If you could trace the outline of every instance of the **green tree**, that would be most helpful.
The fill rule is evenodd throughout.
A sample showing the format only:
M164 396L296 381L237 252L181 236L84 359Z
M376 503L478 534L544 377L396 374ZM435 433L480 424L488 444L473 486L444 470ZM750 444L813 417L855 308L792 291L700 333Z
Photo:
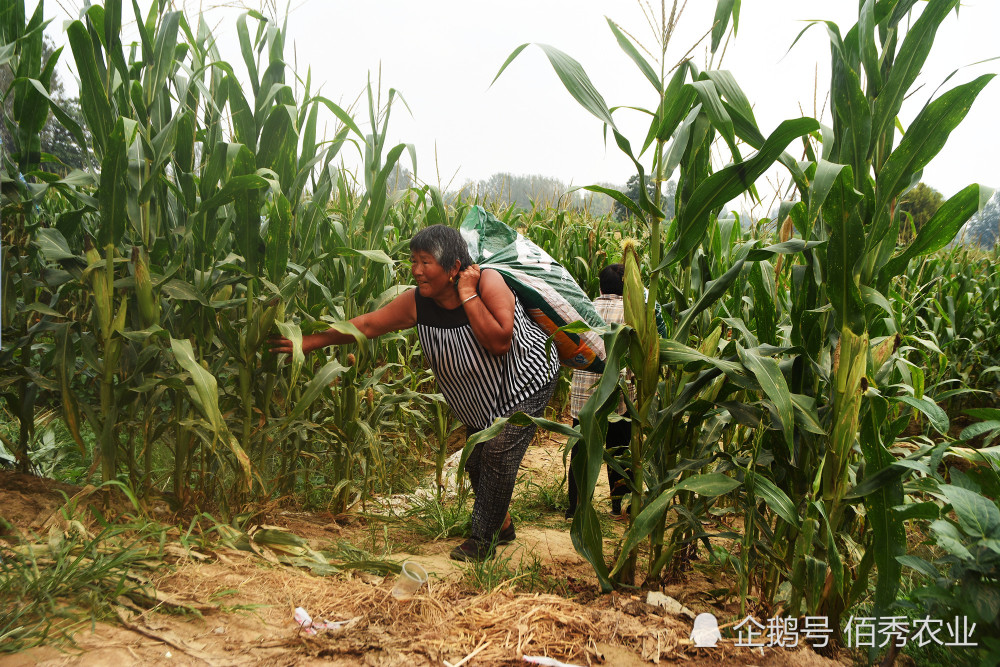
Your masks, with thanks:
M912 241L916 233L920 231L924 224L931 219L944 202L944 197L940 192L920 181L914 188L901 197L898 205L899 211L909 215L913 219L910 225L901 224L900 235L900 242L906 242Z
M676 191L676 181L669 181L664 185L661 200L667 221L674 217L674 195ZM638 174L634 174L629 179L623 192L630 199L638 204L640 197ZM614 203L614 215L617 220L627 219L631 214L627 207L619 201ZM646 174L643 179L645 183L648 197L652 200L656 192L655 185Z

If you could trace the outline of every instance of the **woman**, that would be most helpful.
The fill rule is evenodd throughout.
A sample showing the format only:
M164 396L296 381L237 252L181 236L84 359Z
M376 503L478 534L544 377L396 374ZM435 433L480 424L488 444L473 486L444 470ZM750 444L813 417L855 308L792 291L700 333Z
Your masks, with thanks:
M418 287L402 294L382 308L350 320L368 338L416 326L421 346L448 404L470 434L489 427L495 419L521 411L534 416L543 414L557 383L559 361L554 348L546 355L546 335L530 318L498 272L474 265L459 231L441 224L420 230L410 241L412 275ZM485 560L493 556L496 545L511 542L517 537L508 512L518 469L536 428L506 425L494 439L477 444L465 465L475 493L470 538L450 553L455 560ZM353 341L353 336L332 330L303 336L303 352ZM271 349L277 353L292 353L292 344L287 338L272 338Z

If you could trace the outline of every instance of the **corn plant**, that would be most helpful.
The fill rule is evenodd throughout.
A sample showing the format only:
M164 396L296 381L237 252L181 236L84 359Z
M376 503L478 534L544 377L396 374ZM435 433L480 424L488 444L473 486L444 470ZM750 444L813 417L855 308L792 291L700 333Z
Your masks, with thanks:
M608 337L609 369L581 417L581 434L587 452L578 475L584 509L573 522L574 543L593 565L603 586L632 579L637 544L651 534L648 576L656 576L693 539L707 539L697 520L706 506L694 496L712 498L740 486L768 507L769 515L753 518L774 544L767 587L773 593L786 578L791 584L790 612L824 613L834 619L865 592L870 567L877 566L876 607L880 614L895 598L903 543L902 520L890 509L902 502L901 488L876 474L895 460L889 448L915 408L946 431L948 421L934 401L918 392L895 391L886 365L898 344L899 324L885 294L911 260L942 248L987 197L974 185L954 196L906 248L896 249L900 220L895 203L939 150L992 74L954 88L929 101L896 146L896 116L931 47L936 29L957 3L929 2L907 31L902 24L913 2L862 2L859 23L843 38L836 24L826 23L832 42L834 127L822 128L810 118L784 122L769 138L758 132L749 101L728 73L681 64L669 81L649 63L623 31L610 23L616 38L660 96L643 148L654 146L653 182L661 182L679 166L675 220L666 228L666 251L660 251L662 208L644 196L637 206L619 193L607 192L649 224L649 297L644 299L641 261L634 247L626 251L626 327ZM593 512L588 506L600 467L605 418L619 394L617 369L626 362L637 376L638 400L628 410L634 426L632 449L632 521L614 568L607 570ZM720 206L744 191L754 194L753 181L777 160L788 170L802 200L784 205L773 244L731 243L731 231L717 221ZM641 180L646 172L578 63L552 47L541 46L568 91L611 130L619 147L634 159ZM738 437L736 451L719 450L728 423L766 428L768 437ZM666 290L669 335L661 339L654 333L652 311L662 285ZM714 173L708 152L716 135L726 143L735 164ZM721 2L712 45L717 46L734 5ZM770 472L740 448L756 443L767 448ZM662 17L659 43L664 54L675 16ZM805 161L795 160L784 148L801 136ZM866 399L865 390L877 386L890 393ZM744 160L738 141L758 151ZM501 73L526 46L518 47L501 69ZM852 491L852 477L870 478ZM664 522L671 511L681 518L669 526ZM747 534L744 549L758 542ZM697 475L717 458L719 465Z
M262 349L269 334L279 331L293 340L376 307L402 289L395 258L426 217L446 215L440 195L426 188L405 205L393 198L386 185L406 147L385 144L394 90L385 103L368 87L370 134L365 135L349 113L313 92L310 74L301 79L285 65L285 26L252 11L236 21L247 91L238 81L235 65L222 59L207 24L155 2L144 16L134 6L138 40L129 46L121 42L122 2L90 6L66 30L82 85L81 104L97 168L58 179L29 172L11 188L18 165L5 161L4 213L22 212L27 223L14 228L10 241L29 251L4 286L5 329L15 303L21 307L18 351L4 351L4 364L20 356L24 372L9 381L12 410L30 415L39 389L59 398L68 428L83 449L83 430L96 434L96 459L106 480L122 475L147 492L166 491L179 503L221 502L232 510L249 500L319 490L330 491L329 504L340 508L378 486L413 453L406 445L429 424L415 338L404 334L307 361L298 352L285 368ZM20 1L5 19L5 57L16 65L34 56L10 94L29 95L39 115L11 119L28 130L51 109L61 121L66 116L44 97L44 72L36 54L44 8L25 24ZM365 154L364 178L359 182L334 162L342 147L353 144ZM319 136L320 111L332 114L340 124L331 140Z
M0 236L0 265L3 269L2 288L4 297L0 306L0 323L4 345L0 353L0 366L3 370L0 393L19 425L17 438L5 443L17 459L18 466L23 472L29 469L28 445L32 436L35 409L39 399L52 387L36 373L40 357L51 359L51 347L45 339L50 323L40 321L42 314L53 313L49 303L45 303L38 248L31 243L42 228L46 190L68 189L68 183L40 168L56 158L41 153L39 134L52 112L79 137L83 137L79 127L50 97L52 77L62 49L43 61L44 6L41 2L29 18L22 3L14 3L0 12L0 67L9 68L12 74L9 88L0 92L0 120L10 131L12 144L0 149L0 183L2 187L0 214L4 222ZM73 223L64 217L56 221L66 226Z

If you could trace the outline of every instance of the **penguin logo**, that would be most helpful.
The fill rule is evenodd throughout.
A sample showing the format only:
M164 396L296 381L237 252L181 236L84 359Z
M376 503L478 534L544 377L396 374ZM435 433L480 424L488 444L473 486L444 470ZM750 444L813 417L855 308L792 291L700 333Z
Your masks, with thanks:
M693 628L690 635L690 640L694 643L695 647L704 648L714 648L721 637L716 617L710 613L701 613L695 618Z

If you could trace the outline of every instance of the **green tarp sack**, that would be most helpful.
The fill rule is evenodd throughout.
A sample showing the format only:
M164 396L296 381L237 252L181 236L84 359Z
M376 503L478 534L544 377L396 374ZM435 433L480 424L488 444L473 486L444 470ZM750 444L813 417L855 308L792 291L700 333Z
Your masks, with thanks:
M482 268L490 268L498 271L518 298L533 321L552 337L562 365L572 368L598 373L603 372L606 355L603 339L595 330L576 334L556 330L560 327L581 320L593 328L603 328L607 326L598 314L591 301L571 276L569 272L538 246L479 206L475 206L468 213L461 225L460 231L467 244L471 258Z

